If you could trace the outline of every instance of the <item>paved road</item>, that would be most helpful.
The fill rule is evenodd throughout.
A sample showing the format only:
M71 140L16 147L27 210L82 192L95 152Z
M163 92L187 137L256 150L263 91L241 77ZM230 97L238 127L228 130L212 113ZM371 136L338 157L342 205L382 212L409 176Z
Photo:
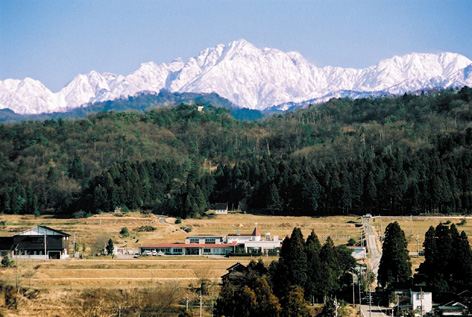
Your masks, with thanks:
M377 276L381 255L381 251L378 247L378 237L372 229L370 223L370 218L363 218L363 223L364 225L367 244L369 255L368 261L370 261L371 269L375 274ZM364 316L380 317L384 317L386 316L382 311L383 308L378 306L376 303L372 303L371 309L369 312L369 305L361 305L361 309Z
M371 269L375 274L377 276L379 266L381 255L381 251L379 250L377 240L378 242L378 237L372 229L370 223L370 219L372 218L363 218L363 220L365 231L367 244L370 256L369 261L371 265Z
M373 304L371 307L371 311L369 311L369 305L361 305L362 315L366 317L386 317L387 315L383 313L382 309L386 309Z

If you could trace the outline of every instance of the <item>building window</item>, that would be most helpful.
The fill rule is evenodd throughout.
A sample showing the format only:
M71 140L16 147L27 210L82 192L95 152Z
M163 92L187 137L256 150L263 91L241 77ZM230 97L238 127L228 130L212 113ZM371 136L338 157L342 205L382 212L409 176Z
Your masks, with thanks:
M199 243L199 238L190 238L190 243Z
M215 238L206 238L205 241L206 244L215 244Z
M174 253L182 253L183 249L181 248L176 248L172 251L174 251Z
M209 248L205 248L204 251L204 253L211 253L211 249Z

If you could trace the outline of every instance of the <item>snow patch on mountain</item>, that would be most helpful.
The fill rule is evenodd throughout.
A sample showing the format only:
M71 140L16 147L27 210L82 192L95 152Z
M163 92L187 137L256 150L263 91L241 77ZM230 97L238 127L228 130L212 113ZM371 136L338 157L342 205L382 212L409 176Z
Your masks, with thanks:
M319 68L305 60L302 55L296 52L285 52L271 48L258 48L243 39L225 45L221 44L204 50L198 55L185 62L180 59L158 65L153 62L143 63L137 70L126 76L108 73L101 74L95 71L77 76L67 85L57 93L53 93L38 81L28 78L22 80L8 79L0 82L0 108L8 108L20 114L34 114L49 112L65 111L91 103L136 95L141 92L158 92L162 89L177 92L216 93L241 107L260 110L271 107L275 109L287 109L299 103L303 104L324 101L330 98L350 96L355 98L391 94L400 94L424 89L472 86L472 61L464 56L453 53L429 54L415 53L394 57L381 61L376 65L363 69L345 68L328 66Z

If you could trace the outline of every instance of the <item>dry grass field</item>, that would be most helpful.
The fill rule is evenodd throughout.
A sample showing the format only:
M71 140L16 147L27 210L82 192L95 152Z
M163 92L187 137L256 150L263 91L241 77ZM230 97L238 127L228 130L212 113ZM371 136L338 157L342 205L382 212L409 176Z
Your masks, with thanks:
M182 298L187 290L198 287L202 280L207 280L214 288L213 295L206 297L205 307L207 316L212 299L216 296L221 275L226 274L226 269L238 261L246 265L252 258L220 258L172 256L119 259L93 256L97 241L111 238L115 244L135 251L142 245L164 242L184 241L185 236L202 234L225 235L232 233L248 234L252 232L256 223L262 235L269 233L282 238L290 234L294 227L300 227L305 237L314 229L322 243L330 235L336 244L344 244L352 237L358 242L361 228L354 225L362 220L355 216L313 218L309 217L295 217L265 216L242 214L214 215L198 219L187 219L175 225L175 219L151 215L144 215L137 213L126 214L102 214L84 219L61 219L48 216L0 215L0 236L9 236L37 225L45 225L71 234L71 251L74 235L81 248L85 244L84 259L37 261L19 261L16 268L0 269L1 279L4 285L17 285L28 291L16 300L16 308L5 311L8 315L29 316L50 316L52 311L58 316L85 316L89 314L80 310L83 305L76 305L73 298L80 298L79 303L87 300L87 292L101 292L112 298L121 298L125 292L135 293L152 288L173 286L180 288L178 304L182 307ZM462 218L427 218L382 217L371 219L372 223L379 233L383 233L389 222L398 221L404 231L408 241L410 251L416 251L417 245L421 248L427 229L442 222L460 223ZM468 236L472 236L472 220L458 227L459 231L464 230ZM152 226L156 228L153 232L142 232L138 229L144 226ZM122 237L119 233L123 227L127 227L130 233L130 237ZM423 258L412 257L413 266L417 267ZM263 257L264 262L269 263L275 258ZM108 316L97 312L97 316ZM0 299L0 307L5 306ZM189 234L183 229L190 230ZM70 307L75 307L72 312Z
M424 237L426 232L429 228L431 226L435 227L441 223L455 224L459 232L464 231L469 238L469 242L472 242L472 218L455 216L447 217L437 217L433 216L429 217L417 217L377 217L372 219L372 223L377 230L378 233L383 234L387 225L392 222L397 221L404 232L408 243L408 248L410 252L417 252L418 247L421 252L422 250L422 245L424 241ZM461 224L464 218L466 223Z
M71 246L74 237L81 247L84 242L86 246L86 255L90 254L95 243L101 238L112 238L115 245L124 246L129 249L137 250L140 246L154 243L184 241L185 236L202 234L225 235L232 233L251 234L257 222L261 234L271 233L272 236L278 235L280 239L290 234L294 227L300 227L305 237L314 229L322 242L330 235L336 244L345 244L351 237L358 240L360 236L360 231L354 224L348 222L360 221L359 217L327 217L321 218L301 217L263 216L240 214L215 215L198 219L183 219L181 224L175 224L175 218L163 218L152 214L146 215L131 212L126 214L102 214L83 219L58 219L51 216L41 216L36 218L30 215L0 215L0 223L4 223L4 226L0 226L0 236L9 236L37 225L45 225L65 232L71 235ZM153 226L157 230L150 232L139 232L138 229L144 226ZM128 228L131 236L124 238L118 233L124 227ZM188 228L192 231L188 233L181 228Z
M240 214L214 215L200 219L188 219L179 224L175 224L175 219L137 213L103 214L84 219L60 219L50 216L0 215L0 236L10 236L38 225L45 225L71 234L70 252L74 236L81 249L84 243L86 247L84 259L37 261L18 261L16 268L0 269L1 279L5 285L14 285L26 290L25 294L15 295L16 308L5 311L8 315L29 316L77 316L86 316L92 313L82 311L89 292L95 291L113 298L110 302L119 300L124 292L129 292L134 294L154 288L173 286L179 288L179 304L182 308L182 298L189 289L195 289L204 280L208 280L210 285L214 285L212 295L205 296L204 316L210 316L209 308L218 292L218 285L227 268L238 262L247 264L252 258L211 258L194 256L190 257L178 256L148 257L125 259L115 259L93 256L97 241L111 238L115 244L135 251L142 245L164 242L184 241L185 236L202 234L225 235L232 233L251 234L256 224L263 235L270 233L272 237L277 234L281 238L291 234L294 227L300 227L305 237L314 229L322 242L330 235L336 244L344 244L351 238L360 239L360 228L355 226L354 222L360 222L360 217L328 217L324 218L263 216ZM142 232L138 229L144 226L154 226L156 230L149 232ZM119 233L124 226L130 231L129 237L122 237ZM276 258L264 257L264 262L269 263ZM107 313L96 313L97 316L107 316Z

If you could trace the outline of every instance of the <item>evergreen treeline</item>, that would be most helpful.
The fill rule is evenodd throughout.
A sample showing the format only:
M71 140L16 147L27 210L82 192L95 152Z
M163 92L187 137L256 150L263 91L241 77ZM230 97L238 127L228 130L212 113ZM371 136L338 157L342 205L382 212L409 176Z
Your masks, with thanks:
M455 292L466 289L472 285L472 252L467 235L463 230L460 234L455 224L449 222L441 223L435 228L431 226L426 233L423 245L424 249L424 260L420 265L412 280L411 263L405 234L397 222L390 223L385 230L385 239L382 248L382 253L378 273L378 282L381 287L392 290L399 287L401 288L409 285L428 286L436 293ZM461 223L457 224L459 226L465 224L465 218Z
M300 228L294 228L290 237L284 239L278 261L273 261L267 268L261 260L257 263L253 261L248 265L246 273L236 280L225 279L214 311L216 316L311 316L305 301L322 301L327 297L337 295L339 299L344 297L343 292L351 295L352 279L349 270L355 266L355 261L351 255L351 251L344 246L335 247L330 237L322 247L318 238L313 230L305 242Z
M197 215L214 203L225 202L244 210L266 210L271 213L320 215L374 212L381 214L404 214L430 212L470 212L472 208L472 88L465 87L460 90L442 90L426 94L356 100L335 99L323 104L253 122L236 121L226 109L208 106L200 113L195 106L182 104L176 107L155 109L145 113L121 112L107 112L90 115L86 119L34 121L0 124L0 211L11 213L75 212L79 209L92 212L112 210L117 207L151 209L158 212L169 212L184 217Z
M467 236L463 230L460 234L454 224L448 226L441 223L435 228L431 226L425 235L425 240L423 244L425 260L419 267L417 279L424 281L436 291L442 292L449 291L457 291L466 286L472 285L472 253Z

